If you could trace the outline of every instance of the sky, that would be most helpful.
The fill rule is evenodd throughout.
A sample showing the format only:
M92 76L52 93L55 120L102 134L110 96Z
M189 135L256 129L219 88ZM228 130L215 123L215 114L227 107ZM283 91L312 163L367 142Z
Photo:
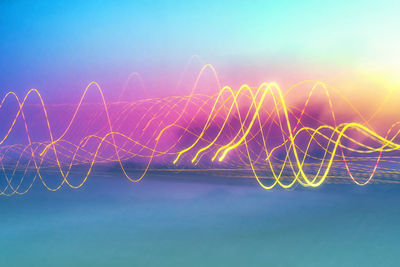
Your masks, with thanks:
M288 80L295 82L306 79L322 79L330 81L340 74L354 72L383 73L385 77L395 77L400 70L400 31L400 3L395 1L258 1L125 1L0 1L0 92L15 91L22 95L32 88L38 88L49 101L77 101L88 83L95 79L110 98L122 87L130 73L139 72L154 96L170 94L191 56L199 55L204 62L214 64L223 83L235 86L245 83L255 84L272 80L280 82Z
M32 87L40 92L48 108L48 118L38 104L24 107L25 117L12 126L19 107L12 98L0 108L0 193L22 193L33 184L31 197L20 196L0 201L2 266L36 262L51 266L94 264L114 265L118 262L146 262L136 266L156 265L161 258L164 265L179 265L188 259L193 264L205 265L219 261L226 263L261 262L324 264L373 265L397 263L399 227L398 189L391 184L357 188L334 185L316 190L273 191L270 195L255 187L256 181L219 178L211 173L184 174L182 181L173 171L164 178L143 179L142 184L125 183L114 153L115 146L122 152L139 153L123 162L132 179L138 179L139 163L146 162L151 151L117 136L100 148L100 139L111 131L102 107L87 105L73 121L72 114L87 85L94 80L100 85L108 102L119 99L125 87L130 92L121 99L127 100L188 94L203 63L213 64L222 84L238 89L241 84L256 86L263 82L276 81L284 90L294 83L309 79L329 82L349 99L349 103L335 102L336 116L350 122L360 118L348 116L350 102L359 110L378 133L384 135L392 123L400 119L400 0L298 0L250 1L186 0L144 1L0 0L0 97L13 90L22 98ZM136 106L126 102L112 110L116 122L113 130L123 132L152 149L159 131L183 113L184 122L195 120L186 129L200 134L211 111L192 108L187 112L172 102L153 101L154 114L144 101ZM156 148L160 150L179 144L170 154L154 160L150 168L170 168L179 150L192 145L192 139L179 138L183 127L167 131ZM397 154L384 153L387 164L377 170L378 182L397 182L399 166ZM253 155L229 153L222 167L239 168L258 155L263 167L265 156L261 146L252 145ZM331 116L327 98L316 93L306 112L318 118ZM372 172L370 160L361 160L349 165L357 179ZM206 93L215 93L215 78L208 67L198 87ZM191 161L200 145L182 156L175 168L194 167ZM213 153L208 151L198 166L215 167L210 160ZM64 171L75 163L67 177L52 169L56 163ZM345 133L362 143L367 139L358 132ZM45 183L52 190L63 184L57 194L43 193ZM300 108L306 95L292 91ZM277 126L267 137L284 137ZM45 167L40 180L35 178L40 171L33 158ZM328 175L334 177L348 172L343 168ZM215 133L222 121L217 117L217 123L209 128ZM102 169L100 164L112 162L116 167ZM48 149L51 133L58 140ZM88 182L89 163L96 163ZM225 176L240 177L241 173L225 172ZM82 187L71 192L65 181L76 187ZM382 173L390 175L389 180L379 180ZM298 143L305 146L310 139L302 138ZM290 153L281 146L282 158ZM96 161L97 150L105 161ZM34 95L29 103L39 103ZM221 143L230 141L228 134ZM201 116L193 116L199 110Z

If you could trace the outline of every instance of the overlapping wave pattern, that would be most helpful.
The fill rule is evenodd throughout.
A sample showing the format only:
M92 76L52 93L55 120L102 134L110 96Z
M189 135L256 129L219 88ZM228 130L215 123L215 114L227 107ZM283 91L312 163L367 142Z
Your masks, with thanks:
M235 89L228 86L220 87L215 95L196 94L194 89L186 96L174 96L162 98L151 98L135 101L123 101L123 97L116 101L107 103L100 85L93 81L86 88L78 104L46 105L39 91L32 88L22 100L13 92L6 93L1 102L1 113L3 124L0 137L1 195L25 194L36 183L40 183L49 190L55 191L64 186L79 188L85 184L95 166L106 165L116 165L131 182L138 182L154 169L182 170L195 169L199 171L210 170L220 170L232 173L245 171L265 189L271 189L277 186L288 188L298 185L316 188L341 171L345 171L348 179L358 185L368 185L378 172L396 174L398 159L400 122L396 122L383 134L378 134L349 102L349 110L359 118L359 122L339 122L335 115L335 107L330 95L338 92L321 81L304 81L284 90L277 83L263 83L255 88L245 85ZM288 101L288 95L301 89L305 96L301 102ZM317 107L313 107L313 96L318 93L324 100ZM99 102L86 102L88 92L97 94ZM79 169L79 179L71 175L75 169ZM325 116L315 115L324 107ZM58 175L48 176L49 170ZM363 177L358 177L358 173L363 173Z

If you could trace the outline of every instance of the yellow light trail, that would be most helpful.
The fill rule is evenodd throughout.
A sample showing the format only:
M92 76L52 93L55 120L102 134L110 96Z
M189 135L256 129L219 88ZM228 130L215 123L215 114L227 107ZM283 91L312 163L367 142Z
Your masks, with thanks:
M39 91L32 88L21 101L15 92L6 93L0 104L0 110L11 97L18 103L18 108L4 134L0 136L0 162L4 184L0 191L2 195L24 194L28 192L38 178L47 190L55 191L66 185L72 188L79 188L83 186L92 172L95 164L117 163L126 178L133 182L139 182L151 169L152 163L158 160L171 166L166 170L189 171L179 167L180 162L187 160L195 167L194 171L222 170L229 172L248 170L263 189L271 189L278 185L283 188L291 188L297 183L307 187L317 187L326 182L333 169L344 168L351 180L358 185L367 185L379 170L379 163L400 164L399 157L393 154L400 149L400 145L397 141L400 130L400 122L394 122L384 135L378 134L369 123L378 111L367 119L336 89L320 81L303 81L294 85L284 92L277 83L263 83L257 87L242 85L237 91L228 86L222 87L214 67L208 64L202 68L189 95L140 100L132 102L120 101L107 103L99 83L92 82L87 86L64 129L56 137L49 119L48 110ZM33 141L26 113L27 100L34 97L40 100L38 107L44 116L48 139L44 141ZM333 124L328 124L308 113L310 101L317 90L323 91ZM337 123L331 94L336 94L362 122L347 122ZM207 68L211 70L217 81L220 90L214 95L195 94L201 76ZM305 84L312 84L302 107L287 103L287 95ZM95 105L97 112L94 116L87 118L87 125L81 125L89 134L79 135L74 132L74 128L89 105ZM23 122L27 143L7 143L19 120ZM126 166L130 162L139 159L145 164L138 175L132 175ZM71 176L73 166L87 166L80 182L71 182ZM44 174L48 168L56 169L61 178L60 183L49 182ZM98 91L100 104L85 103L89 90ZM382 167L382 173L398 174L395 168ZM367 178L357 178L354 174L361 170L369 173ZM128 79L137 76L145 91L144 82L137 73L132 73ZM354 131L364 137L359 140L350 133ZM313 175L305 169L313 166ZM265 176L273 183L265 184ZM101 127L92 127L100 120ZM284 150L284 157L276 156ZM307 120L318 126L307 125ZM54 104L53 108L64 108ZM205 157L211 161L204 163ZM368 166L361 163L370 162ZM319 152L313 153L317 147Z

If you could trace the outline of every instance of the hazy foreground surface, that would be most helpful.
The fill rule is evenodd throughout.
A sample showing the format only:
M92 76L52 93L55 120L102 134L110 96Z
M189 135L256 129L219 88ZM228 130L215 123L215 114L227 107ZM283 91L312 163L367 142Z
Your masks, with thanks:
M189 177L147 176L141 183L133 184L117 175L113 178L91 176L84 188L77 190L64 189L54 193L45 191L38 185L26 195L0 199L0 266L214 266L396 266L400 260L398 249L400 235L400 186L378 184L362 187L351 185L325 185L316 189L305 189L264 191L251 180L205 177Z

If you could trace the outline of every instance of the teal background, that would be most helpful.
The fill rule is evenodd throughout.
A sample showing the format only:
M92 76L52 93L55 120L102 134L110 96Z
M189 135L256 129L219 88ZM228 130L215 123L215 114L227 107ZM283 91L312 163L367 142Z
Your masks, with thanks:
M43 191L39 185L26 195L1 199L0 208L2 215L0 236L1 266L216 266L396 266L400 257L397 252L399 233L399 185L379 184L365 186L326 184L317 189L297 188L289 191L281 190L264 191L251 179L238 179L197 176L150 176L138 184L133 184L118 176L110 177L93 176L84 188L77 190L64 189L55 193Z

